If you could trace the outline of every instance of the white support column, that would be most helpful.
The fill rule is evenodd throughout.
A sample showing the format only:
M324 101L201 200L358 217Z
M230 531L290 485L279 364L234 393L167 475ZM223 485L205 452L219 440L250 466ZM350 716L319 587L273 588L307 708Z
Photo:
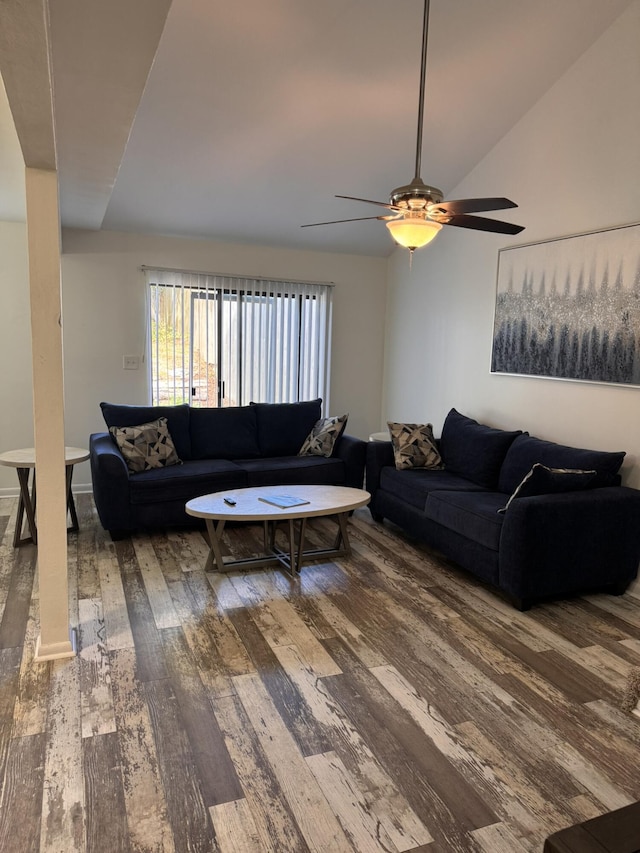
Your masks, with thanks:
M36 463L40 630L35 659L44 660L74 656L75 646L69 626L68 605L66 503L64 447L64 401L60 259L60 231L57 172L27 167L26 172L26 192L33 368L34 429Z
M60 146L68 180L66 196L78 216L100 227L139 102L165 23L172 0L64 0L0 0L0 71L26 166L27 227L30 281L35 450L36 457L40 632L36 658L43 660L74 655L74 640L69 631L64 444L64 413L60 265L60 221L58 191L58 162L56 145ZM54 125L54 103L58 103L59 133ZM74 175L85 182L81 191ZM84 202L79 208L78 192Z

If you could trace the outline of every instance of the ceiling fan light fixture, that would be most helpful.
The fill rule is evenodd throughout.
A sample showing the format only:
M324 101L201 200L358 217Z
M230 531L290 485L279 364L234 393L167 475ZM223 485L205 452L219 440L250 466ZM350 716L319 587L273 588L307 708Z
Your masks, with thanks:
M434 239L443 226L440 223L420 217L405 216L404 218L390 220L385 223L395 241L401 246L409 249L412 251L426 245Z

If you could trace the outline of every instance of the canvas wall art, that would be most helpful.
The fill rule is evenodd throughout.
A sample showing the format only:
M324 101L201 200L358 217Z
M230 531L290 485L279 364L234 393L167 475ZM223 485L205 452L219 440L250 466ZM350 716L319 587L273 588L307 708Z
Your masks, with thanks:
M640 386L640 223L600 231L504 249L499 252L491 372Z

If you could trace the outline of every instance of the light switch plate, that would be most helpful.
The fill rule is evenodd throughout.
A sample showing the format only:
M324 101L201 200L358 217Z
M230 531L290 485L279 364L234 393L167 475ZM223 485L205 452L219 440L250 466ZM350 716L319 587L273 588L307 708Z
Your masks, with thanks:
M123 365L124 369L131 370L137 370L139 367L139 356L135 355L124 355L123 358Z

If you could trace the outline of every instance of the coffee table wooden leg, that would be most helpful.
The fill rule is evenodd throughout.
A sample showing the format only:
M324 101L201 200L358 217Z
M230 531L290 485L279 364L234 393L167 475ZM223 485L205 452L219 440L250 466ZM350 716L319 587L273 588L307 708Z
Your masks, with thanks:
M293 518L287 521L288 530L289 548L289 570L293 573L296 569L297 557L295 543L295 527Z
M295 565L295 572L299 574L301 570L302 561L304 552L307 518L303 517L300 521L299 535L298 539L297 550Z
M336 542L336 550L339 550L341 546L347 555L351 555L351 548L347 530L348 524L348 513L346 512L338 514L339 532Z
M268 523L269 531L268 547L264 549L266 553L275 551L275 541L277 525L278 522L274 520L270 520Z
M17 513L16 524L13 543L15 547L30 541L37 545L37 535L35 513L35 501L36 497L35 484L35 472L34 470L32 490L30 494L29 489L29 468L16 468L20 486L20 494ZM21 538L23 519L26 513L30 537Z
M220 545L225 523L225 520L220 520L216 527L211 519L206 519L206 524L210 547L210 551L205 566L205 571L213 570L214 566L219 572L223 572L225 568Z

